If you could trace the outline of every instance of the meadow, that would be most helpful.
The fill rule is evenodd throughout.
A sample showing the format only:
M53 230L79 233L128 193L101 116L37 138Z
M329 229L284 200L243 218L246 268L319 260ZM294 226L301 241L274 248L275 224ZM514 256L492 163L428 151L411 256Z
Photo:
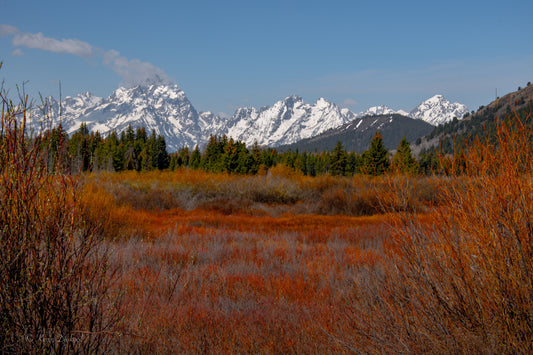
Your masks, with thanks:
M511 117L498 125L497 141L474 141L465 151L460 163L441 157L447 173L427 176L409 175L392 171L382 176L308 176L280 164L256 175L212 173L186 168L169 171L73 174L62 170L51 157L49 140L26 137L24 105L3 105L0 150L1 243L0 318L0 348L7 353L262 353L266 354L337 353L532 353L533 336L533 162L532 133Z
M348 326L349 320L345 318L356 296L354 283L373 284L384 255L383 244L389 241L393 215L380 213L376 192L389 189L389 181L373 178L305 177L290 168L277 167L264 176L249 176L207 173L193 170L170 172L94 174L84 177L83 207L86 220L96 219L108 234L106 238L112 250L110 265L117 269L115 287L121 293L122 335L121 350L129 352L248 353L320 353L344 350L342 325ZM426 178L410 186L412 196L409 209L423 210L435 198L430 192L436 179Z

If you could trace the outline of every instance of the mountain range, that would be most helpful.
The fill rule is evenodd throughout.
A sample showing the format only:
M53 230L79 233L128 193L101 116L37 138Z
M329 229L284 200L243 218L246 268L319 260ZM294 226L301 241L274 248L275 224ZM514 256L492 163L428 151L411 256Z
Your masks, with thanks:
M153 84L128 88L120 87L107 98L96 97L87 92L74 97L67 97L60 103L52 97L47 99L48 116L52 119L54 124L60 123L65 131L70 134L74 133L82 123L86 123L88 129L105 135L113 130L120 132L129 126L146 128L148 132L154 131L165 137L168 151L175 151L184 146L192 147L205 145L211 134L224 135L251 145L256 142L262 146L276 147L295 143L350 124L357 130L362 121L354 121L365 117L389 115L404 117L413 120L420 120L435 126L451 121L454 117L461 118L468 112L466 106L448 101L441 95L436 95L422 103L408 113L404 111L395 111L385 106L377 106L356 114L345 108L341 108L323 98L318 99L314 104L305 103L300 96L290 96L269 106L258 109L251 107L237 109L231 117L227 118L208 112L198 112L181 89L175 84ZM33 114L33 128L38 130L43 116L36 109ZM391 125L385 120L375 127L382 130Z

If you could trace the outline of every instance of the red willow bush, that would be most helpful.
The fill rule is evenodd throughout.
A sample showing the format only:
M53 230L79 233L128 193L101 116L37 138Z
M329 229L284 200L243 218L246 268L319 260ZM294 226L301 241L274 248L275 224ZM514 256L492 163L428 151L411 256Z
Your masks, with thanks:
M26 97L16 106L11 102L2 87L0 94L2 101L0 136L0 353L91 353L105 350L113 338L113 326L118 318L113 304L117 298L108 293L114 275L107 265L108 254L96 233L97 225L82 219L79 201L80 186L77 178L62 172L60 151L55 152L45 134L34 137L28 135L25 128L29 107ZM55 163L51 164L50 158L58 156Z
M479 139L464 151L465 160L461 166L451 166L449 182L440 186L438 191L445 204L427 219L406 210L397 212L396 231L391 243L386 248L390 262L384 264L384 270L369 287L358 287L353 298L353 306L347 314L351 327L338 330L338 339L353 348L373 352L443 353L532 353L533 349L533 135L531 127L531 113L521 120L516 115L497 122L496 140ZM404 185L393 182L398 201L405 200Z

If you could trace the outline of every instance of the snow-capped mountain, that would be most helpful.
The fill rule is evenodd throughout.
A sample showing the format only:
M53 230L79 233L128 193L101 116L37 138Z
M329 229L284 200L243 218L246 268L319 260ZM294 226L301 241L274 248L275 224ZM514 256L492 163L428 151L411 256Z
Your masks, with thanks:
M352 121L356 119L373 116L390 115L399 114L407 117L409 113L403 110L398 110L396 111L386 106L375 106L367 109L358 113L354 113L346 108L341 109L341 113Z
M224 126L220 126L217 134L225 134L249 144L256 142L260 145L271 146L294 143L299 140L317 135L329 129L337 127L349 121L348 117L342 113L339 107L323 98L318 99L313 105L304 102L300 96L290 96L269 107L265 107L258 110L254 108L239 108Z
M153 129L158 134L164 136L169 150L174 151L185 145L192 147L197 144L201 145L205 142L202 130L212 122L205 122L214 120L206 113L199 115L187 98L184 92L175 85L150 85L131 88L120 88L115 91L106 99L95 97L88 93L82 94L75 97L68 97L63 100L61 107L61 119L59 115L59 103L51 97L49 101L49 113L55 124L59 123L60 119L63 129L70 134L78 130L81 123L86 123L89 130L93 131L97 130L104 135L114 130L121 132L131 124L135 128L144 126L149 134Z
M396 111L393 110L386 106L375 106L370 108L365 111L361 112L356 115L356 118L368 116L386 115L399 114L406 116L407 116L408 113L402 110Z
M226 126L218 126L222 129L216 132L244 141L249 145L255 141L262 145L275 146L291 144L303 139L316 136L331 129L337 128L349 122L353 123L354 129L365 130L369 129L380 130L386 124L392 123L392 118L398 115L415 119L419 119L434 126L451 120L455 117L461 119L468 111L467 107L461 104L448 102L442 95L436 95L422 103L409 113L403 110L396 111L386 106L375 106L356 114L346 108L340 109L335 105L322 98L312 105L303 102L302 98L298 96L291 96L278 102L271 107L267 107L260 110L253 108L239 108ZM371 118L380 116L379 124ZM386 122L381 122L385 116L389 116Z
M433 125L449 121L454 117L462 118L467 111L464 105L450 103L440 95L436 95L421 104L408 114L404 111L395 111L385 106L377 106L356 114L347 109L343 109L321 97L313 104L305 103L300 96L290 96L269 106L258 109L251 107L237 109L233 116L225 117L209 112L198 112L190 102L183 91L177 85L160 83L127 88L122 87L116 90L107 98L96 97L89 93L65 98L61 105L61 116L59 102L50 97L48 104L50 117L54 120L53 124L57 125L60 119L63 129L70 134L78 130L81 123L86 123L88 129L105 135L114 130L120 133L130 125L135 128L144 126L148 133L153 131L165 137L168 151L174 151L184 146L193 147L197 144L201 147L207 142L210 134L225 135L250 145L255 142L264 146L278 146L294 143L302 139L309 138L352 121L357 126L365 126L361 120L372 119L370 117L397 114L423 120ZM33 117L35 131L40 128L40 114L36 110Z
M435 95L419 105L409 113L409 117L422 120L436 126L451 121L455 117L461 120L468 111L466 106L459 103L452 103L444 98L442 95Z

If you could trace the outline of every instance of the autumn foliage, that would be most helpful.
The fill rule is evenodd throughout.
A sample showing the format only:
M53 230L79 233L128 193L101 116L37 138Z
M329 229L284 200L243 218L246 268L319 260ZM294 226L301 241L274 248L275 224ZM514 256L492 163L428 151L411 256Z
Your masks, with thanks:
M24 130L25 106L15 107L5 99L0 137L1 257L0 307L1 351L23 353L284 353L533 353L533 163L532 134L523 118L507 117L498 122L495 140L477 140L456 157L440 156L434 176L419 176L406 141L400 148L390 170L385 174L387 154L376 142L376 149L362 157L373 169L366 175L345 176L348 158L339 145L333 153L335 176L329 174L313 177L284 163L260 167L251 175L230 173L213 162L216 173L177 165L173 155L173 170L106 172L72 175L71 166L63 170L61 134L55 142L50 136L28 137Z
M80 180L63 172L60 149L52 149L50 139L29 137L25 129L28 107L27 100L23 98L20 105L15 105L5 97L5 92L1 89L2 109L0 131L0 353L81 353L102 352L109 348L113 334L113 327L120 318L114 308L119 298L110 287L114 274L108 263L108 253L96 232L98 225L82 218L80 199Z
M532 131L524 128L532 122L530 113L524 120L516 116L497 122L497 141L478 140L466 149L464 165L450 166L450 182L439 186L438 190L444 201L444 205L427 215L404 213L395 213L394 232L387 246L382 271L369 288L359 288L354 297L354 305L346 316L352 325L339 331L339 338L351 347L372 352L446 353L531 353L533 341L533 191L532 177L533 167ZM404 194L402 184L393 184L399 197Z

